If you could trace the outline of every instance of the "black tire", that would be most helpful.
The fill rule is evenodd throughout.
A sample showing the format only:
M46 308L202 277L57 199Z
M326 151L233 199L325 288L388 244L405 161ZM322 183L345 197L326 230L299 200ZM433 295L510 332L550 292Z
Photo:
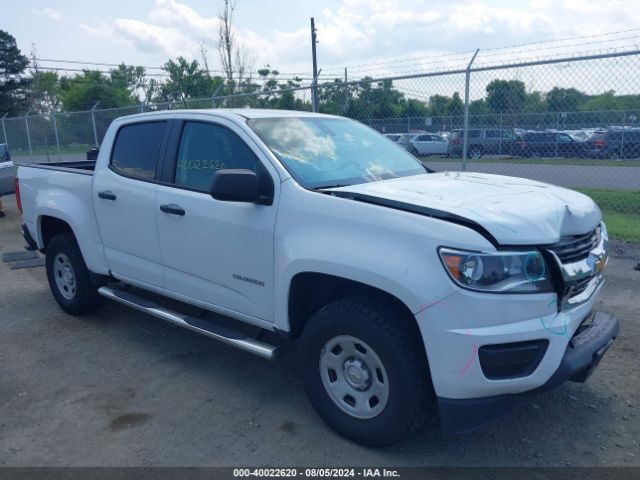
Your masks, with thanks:
M480 159L482 156L482 150L480 147L474 146L470 148L469 154L469 158L476 161Z
M359 443L372 446L392 445L420 428L436 411L436 404L421 336L414 319L398 307L390 303L367 297L348 297L332 302L313 315L303 331L300 343L301 369L306 392L313 406L328 425L342 435ZM388 399L382 411L372 418L361 419L343 411L332 398L325 387L321 375L321 356L326 353L323 348L332 339L345 335L359 339L372 348L383 364L388 381Z
M613 160L616 161L621 160L621 157L619 152L617 151L611 150L613 151L608 152L607 157L609 160Z
M75 238L70 232L53 237L49 242L46 252L46 269L50 288L55 299L61 308L69 314L77 316L88 314L95 310L101 305L103 298L97 294L97 289L92 283L90 275ZM56 268L55 261L62 261L63 256L67 257L74 279L73 283L75 287L72 291L63 292L56 280L56 275L60 272Z

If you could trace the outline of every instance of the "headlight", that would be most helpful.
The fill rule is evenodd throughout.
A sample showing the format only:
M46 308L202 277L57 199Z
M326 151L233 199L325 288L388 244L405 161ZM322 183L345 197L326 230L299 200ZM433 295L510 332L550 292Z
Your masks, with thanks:
M544 259L539 251L482 253L463 251L441 248L439 253L446 270L455 283L464 288L477 291L500 293L537 293L553 291L553 285Z

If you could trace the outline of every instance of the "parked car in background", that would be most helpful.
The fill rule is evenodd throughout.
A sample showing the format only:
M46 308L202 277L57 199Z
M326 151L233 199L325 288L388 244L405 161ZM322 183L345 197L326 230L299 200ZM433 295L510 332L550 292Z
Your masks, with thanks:
M14 192L14 183L15 171L13 162L12 162L7 144L0 144L0 196L6 195Z
M594 133L585 143L586 154L591 157L596 158L607 158L611 159L630 158L640 158L640 129L609 129L604 131Z
M414 136L425 133L425 134L429 132L418 130L414 130L407 133L401 134L400 138L396 141L399 145L407 150L409 150L411 147L410 141Z
M564 132L527 132L520 138L516 152L523 156L535 158L546 157L581 157L585 155L585 142L576 139Z
M446 155L448 151L449 140L437 134L430 134L426 133L415 135L409 139L409 144L408 151L414 155L418 155L422 156L427 155Z
M397 143L400 138L401 138L402 134L398 133L392 133L390 134L385 134L383 135L392 141Z
M467 146L468 158L474 160L478 160L484 155L511 155L514 151L514 147L516 143L516 136L513 130L509 129L483 128L472 128L468 130L468 141ZM449 147L448 151L450 156L461 156L463 149L463 129L455 129L452 134L449 143Z

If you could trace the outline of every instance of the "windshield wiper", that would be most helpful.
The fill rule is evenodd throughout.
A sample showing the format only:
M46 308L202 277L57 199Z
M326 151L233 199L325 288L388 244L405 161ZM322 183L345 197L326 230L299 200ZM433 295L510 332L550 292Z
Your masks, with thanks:
M314 189L312 190L320 190L333 188L337 188L351 186L351 184L332 184L328 185L324 185L312 188Z

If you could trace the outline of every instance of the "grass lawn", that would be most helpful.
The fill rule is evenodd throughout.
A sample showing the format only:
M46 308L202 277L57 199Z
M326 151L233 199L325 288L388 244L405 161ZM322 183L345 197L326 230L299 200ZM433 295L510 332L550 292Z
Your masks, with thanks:
M85 154L94 145L75 144L60 147L60 154ZM39 147L37 148L33 148L33 155L36 156L45 156L43 155L55 156L59 153L55 146L51 146L48 148ZM14 157L29 156L30 154L29 150L19 149L10 149L11 156Z
M619 239L629 242L640 243L640 191L634 192L594 189L576 189L589 196L597 203L601 210L611 238Z

